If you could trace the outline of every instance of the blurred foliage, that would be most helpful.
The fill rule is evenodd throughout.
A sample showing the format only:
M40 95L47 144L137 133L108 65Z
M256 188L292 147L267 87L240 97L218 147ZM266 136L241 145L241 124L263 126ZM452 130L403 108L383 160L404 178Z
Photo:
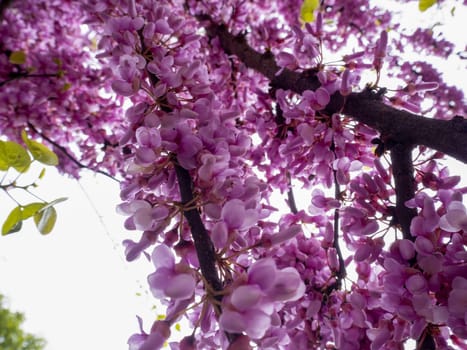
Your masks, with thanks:
M25 332L21 328L25 318L23 313L17 312L13 312L9 310L5 304L5 300L3 295L0 295L0 350L41 350L45 348L46 342L44 339Z

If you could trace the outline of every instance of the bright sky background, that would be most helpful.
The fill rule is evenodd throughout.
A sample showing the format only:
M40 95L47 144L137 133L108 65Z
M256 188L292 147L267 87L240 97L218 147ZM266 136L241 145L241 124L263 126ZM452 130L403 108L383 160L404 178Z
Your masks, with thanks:
M149 329L158 310L151 310L155 300L147 292L146 276L152 271L152 265L141 259L137 262L125 263L121 241L126 238L139 238L140 232L126 232L123 228L123 217L115 213L115 205L120 202L118 184L104 177L87 174L78 182L57 174L53 168L48 170L37 191L44 199L51 200L61 197L69 197L67 201L57 205L58 219L54 231L47 236L41 236L32 223L26 224L20 232L0 238L0 293L8 297L10 309L26 313L25 329L46 339L48 343L46 350L96 350L100 349L123 350L129 349L126 343L129 336L139 330L135 315L141 315L146 320L145 329ZM465 90L467 78L465 69L452 66L448 80ZM461 21L466 17L458 14L452 26L443 29L448 38L462 35L460 29L466 26ZM2 223L11 208L8 197L1 195L0 219ZM409 4L414 8L413 23L418 23L422 16L415 10L416 2ZM462 175L467 167L458 163L458 168L452 173ZM444 23L453 21L450 15L439 18ZM440 16L434 8L425 14ZM299 207L304 208L310 202L308 197ZM439 61L441 71L446 62ZM460 38L464 44L466 38Z
M152 265L148 263L125 263L121 242L124 238L140 236L139 232L125 232L123 228L123 217L115 213L115 204L119 202L119 185L102 176L87 175L79 182L56 174L55 169L50 168L36 192L45 193L41 196L49 201L64 196L70 199L57 205L58 218L56 226L48 236L41 236L31 221L20 232L0 238L0 292L9 299L11 309L26 313L25 329L43 337L48 341L47 350L128 349L126 343L129 336L138 330L135 314L140 314L150 319L153 299L144 293L146 289L146 277ZM8 212L3 204L1 214L2 222ZM10 200L2 194L2 204Z

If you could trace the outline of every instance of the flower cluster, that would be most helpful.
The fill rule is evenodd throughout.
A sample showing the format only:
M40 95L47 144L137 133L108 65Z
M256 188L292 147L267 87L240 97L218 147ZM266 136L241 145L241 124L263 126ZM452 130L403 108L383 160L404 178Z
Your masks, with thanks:
M37 0L30 2L12 2L0 15L0 129L11 138L25 127L53 143L62 159L61 169L77 177L78 167L103 168L122 179L120 213L126 216L125 227L133 236L123 242L127 261L146 256L155 266L147 281L153 296L166 305L166 319L155 321L148 333L141 329L127 341L132 350L160 349L167 341L173 350L210 349L301 349L314 348L365 349L400 349L410 337L420 343L433 341L442 349L466 339L466 244L467 213L459 176L452 176L439 162L441 155L419 147L409 197L400 202L400 184L391 179L401 173L386 155L411 140L409 135L398 136L400 127L376 114L366 120L364 106L374 106L409 121L416 119L400 108L446 120L464 112L463 93L443 83L441 75L427 62L405 63L393 48L401 52L418 46L420 53L450 54L452 46L423 28L408 35L390 12L366 0L315 2L314 22L300 23L301 1L255 1L87 0L82 3ZM179 342L169 340L172 324L184 316L195 331ZM381 85L386 75L394 79L397 90L387 90ZM297 192L306 193L306 202L295 200Z
M70 3L65 6L57 1L35 1L31 3L17 2L7 5L0 22L0 36L3 40L0 44L0 131L10 139L20 140L20 131L25 128L32 137L45 139L60 158L59 169L75 177L79 176L80 167L87 167L94 170L100 170L115 175L120 168L121 156L118 146L118 141L123 129L124 121L118 101L108 95L110 89L108 82L113 72L95 57L96 52L93 46L93 34L80 26L86 21L86 16L78 3ZM70 147L70 143L75 143L76 147Z
M236 285L229 296L223 299L223 311L219 321L222 328L226 331L234 333L240 333L244 332L253 339L258 339L263 337L267 331L271 331L272 327L280 325L277 313L281 308L281 304L274 302L283 302L294 301L302 297L305 290L305 286L298 273L294 268L290 268L278 269L273 259L269 258L265 258L256 262L249 267L247 276L243 278L239 276L237 282L245 278L245 283Z

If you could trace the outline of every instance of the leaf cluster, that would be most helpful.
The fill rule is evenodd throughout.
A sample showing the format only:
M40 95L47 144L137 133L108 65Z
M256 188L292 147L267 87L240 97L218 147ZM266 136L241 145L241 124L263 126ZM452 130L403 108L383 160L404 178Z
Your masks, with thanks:
M17 204L17 205L8 215L2 226L2 235L5 235L17 232L22 228L23 221L32 217L37 228L41 234L47 234L51 232L56 222L57 217L57 213L54 205L67 199L65 198L60 198L50 202L45 201L33 202L23 205L14 200L8 192L12 189L22 189L28 192L35 197L29 190L29 187L35 187L36 183L26 186L19 186L16 181L21 174L27 172L33 162L37 161L45 165L54 166L58 165L58 156L44 145L28 138L26 132L22 130L21 137L26 147L13 141L0 141L0 171L8 172L12 167L19 174L15 181L7 184L0 184L0 188L4 190ZM44 168L39 175L39 179L43 177L45 173Z
M10 311L5 305L4 301L4 297L0 294L0 350L41 350L45 348L46 342L44 339L25 332L21 328L25 316L22 313Z

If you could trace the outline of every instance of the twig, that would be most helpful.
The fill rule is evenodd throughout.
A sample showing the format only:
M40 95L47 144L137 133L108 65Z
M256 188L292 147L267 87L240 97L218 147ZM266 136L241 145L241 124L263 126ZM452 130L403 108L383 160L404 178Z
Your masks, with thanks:
M337 289L341 288L342 281L346 276L346 271L345 264L342 253L339 243L339 224L340 222L339 209L335 209L334 214L334 220L333 225L334 233L333 246L336 250L337 256L338 254L339 267L336 284ZM339 184L337 180L337 171L334 169L332 169L333 173L334 187L334 195L335 199L340 201L341 197L341 192ZM334 138L333 139L330 148L334 155L334 158L337 159L337 155L335 151L335 147Z
M68 158L78 167L82 169L87 169L92 171L96 173L98 173L110 178L118 183L120 183L120 181L108 173L104 171L96 169L94 169L80 162L71 155L68 152L65 148L54 141L35 128L35 126L29 122L27 124L34 132L38 134L44 139L60 150L64 155Z
M297 214L298 212L294 195L293 190L291 178L290 174L287 170L288 189L287 195L288 199L287 201L290 209L293 214Z
M57 74L43 73L45 74L30 74L24 73L26 74L18 74L13 76L6 80L0 82L0 87L7 84L7 83L23 78L36 78L53 77L57 77Z

